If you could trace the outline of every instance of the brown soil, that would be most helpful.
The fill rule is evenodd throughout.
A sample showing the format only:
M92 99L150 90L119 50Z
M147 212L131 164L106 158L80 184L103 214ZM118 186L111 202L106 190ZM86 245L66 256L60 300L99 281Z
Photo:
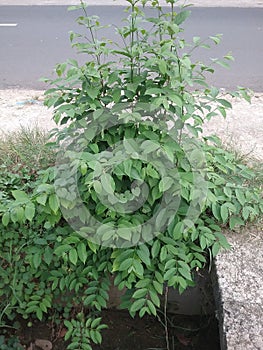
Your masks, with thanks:
M167 350L164 327L156 318L148 317L141 319L137 317L131 318L127 312L115 310L108 310L103 312L103 321L108 325L108 329L103 331L103 344L93 346L93 350ZM169 326L169 336L170 350L220 350L217 322L213 316L208 316L204 317L196 316L168 315ZM27 327L27 322L22 322L21 327L17 334L21 342L26 350L30 349L30 343L34 344L37 339L43 339L51 341L53 345L53 350L66 350L68 343L63 340L65 330L62 326L55 329L50 323L33 322L33 327ZM41 350L37 347L33 347L34 350Z

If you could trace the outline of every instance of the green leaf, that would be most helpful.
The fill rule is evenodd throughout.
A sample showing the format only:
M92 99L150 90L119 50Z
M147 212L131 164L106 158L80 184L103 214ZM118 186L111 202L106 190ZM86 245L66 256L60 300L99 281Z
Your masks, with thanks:
M99 194L102 192L102 186L100 181L96 180L93 182L93 186L96 192Z
M127 271L133 264L133 260L135 259L131 258L127 258L129 259L126 259L120 264L119 271Z
M146 306L145 306L141 308L139 312L139 317L142 318L144 316L148 309Z
M88 256L86 246L83 242L80 242L77 246L78 258L79 256L80 261L81 261L85 264L86 261Z
M183 230L184 230L184 226L183 222L178 222L175 226L173 230L173 238L176 240L178 240L182 238Z
M220 211L221 216L222 220L225 223L226 222L228 218L229 212L228 206L226 204L226 203L222 205Z
M139 299L137 300L131 305L130 309L130 313L133 313L141 309L144 305L146 301L145 299Z
M160 88L150 88L146 90L145 93L145 94L154 95L152 94L157 95L158 95L162 94L163 90Z
M137 251L136 252L138 256L141 260L146 266L150 266L151 265L150 254L148 247L145 245L141 245Z
M235 190L236 197L241 205L244 206L245 202L246 204L246 199L244 194L242 190L238 189Z
M81 162L80 167L81 174L84 176L85 175L86 175L88 167L86 163L85 162Z
M245 206L244 208L243 206L242 213L242 217L245 219L243 220L247 220L249 217L251 210L250 212L250 208L249 206Z
M160 299L155 291L150 290L150 292L149 292L151 300L155 306L160 307Z
M125 227L121 228L120 227L117 231L118 236L124 239L125 240L130 241L132 236L132 232L130 228L128 226L127 228Z
M153 259L157 257L159 254L161 246L160 245L160 241L157 239L156 239L152 246L151 250L151 254L153 258Z
M148 294L148 289L146 288L142 288L137 290L136 290L132 296L132 298L136 299L140 299L146 296L147 292Z
M60 256L64 254L64 253L69 251L72 247L68 244L63 244L65 245L61 245L55 248L54 253L55 255Z
M160 177L159 173L151 166L147 166L147 170L146 171L148 175L155 179L159 179Z
M200 245L202 250L204 250L207 246L207 242L205 237L204 236L200 236L202 237L199 237Z
M235 228L236 226L240 226L244 225L244 219L243 221L240 217L236 217L232 216L230 219L229 224L229 226L231 230Z
M46 262L47 265L51 265L50 264L53 258L53 251L50 247L46 247L45 250L43 257L45 262Z
M214 258L219 252L221 247L219 243L217 242L213 244L212 249L212 254Z
M69 258L70 262L74 265L76 265L78 260L78 254L76 249L75 248L71 248L69 251Z
M58 212L59 206L59 202L58 198L56 194L51 194L49 197L49 205L52 211L56 214Z
M164 60L160 60L158 64L160 72L161 72L161 74L165 75L167 72L167 65L165 61Z
M151 300L147 300L147 305L149 309L149 311L150 311L152 315L156 316L157 314L156 308L155 307L152 301Z
M92 88L86 90L86 91L89 97L93 100L97 97L99 93L99 89L94 88L90 89Z
M98 119L104 112L104 109L102 108L98 109L97 110L93 112L93 116L94 120ZM93 137L90 139L91 140Z
M180 285L183 290L187 288L187 283L185 279L183 277L179 276L178 279L178 281Z
M219 34L215 36L209 36L209 37L217 46L219 44L221 40L222 34Z
M143 266L139 261L134 259L133 261L133 265L134 273L135 271L136 275L141 276L143 276L144 272L144 270Z
M33 256L32 262L35 269L39 269L37 268L41 265L42 257L40 251L39 253L35 253Z
M193 38L193 42L195 45L199 45L201 41L201 38L198 36L194 36Z
M67 320L66 321L65 319L64 324L68 330L64 338L66 342L69 338L70 338L73 332L74 327L73 326L71 322Z
M167 250L165 246L164 245L161 249L160 257L160 261L162 262L166 260L167 256Z
M178 269L178 270L181 275L188 280L192 280L191 273L190 275L189 269L181 268Z
M225 68L229 69L230 67L228 63L222 60L216 60L216 63L224 68Z
M10 216L9 212L5 212L2 217L2 223L5 227L6 226L9 224L10 220Z
M47 198L47 194L41 194L37 196L36 199L37 203L38 203L44 206L46 204Z
M102 341L102 337L100 333L99 332L94 330L90 330L90 336L92 340L95 344L100 344Z
M182 98L178 95L174 94L170 95L169 96L170 100L176 104L177 106L181 107L183 106L183 102Z
M228 108L232 108L232 104L228 101L224 99L218 99L217 101L223 105L224 107Z
M153 281L153 285L158 294L162 294L163 292L163 284L156 281Z
M159 185L159 189L161 193L165 192L169 189L170 189L174 182L174 180L172 178L168 177L164 177L160 180Z
M24 202L29 200L28 196L24 191L18 190L13 190L12 193L13 197L18 201Z
M220 205L216 203L212 203L212 212L215 218L219 221L221 219L220 210L221 209Z
M37 306L38 302L37 304L27 307L28 308L24 311L28 314L31 313L36 312L37 308L38 310L38 304Z
M175 16L174 21L174 23L178 25L182 24L190 15L191 13L191 11L187 10L185 10L180 12Z
M172 268L165 272L163 279L164 277L164 280L169 281L171 277L173 277L175 274L177 270L174 266L173 268Z
M162 230L163 224L164 226L168 218L167 215L167 210L165 208L161 210L158 214L155 221L156 228L158 231Z
M144 141L141 145L141 148L144 154L147 154L151 152L156 152L156 150L160 149L160 144L158 142L150 140L148 140Z
M17 219L17 220L19 223L23 223L25 218L24 208L22 207L17 207L13 210L15 211L15 215Z
M129 154L138 153L139 151L139 144L135 141L137 140L131 139L124 139L123 142L124 147L126 152Z
M80 242L80 238L76 236L69 236L64 239L63 240L63 244L74 244Z
M164 283L163 275L158 271L155 271L155 276L157 281L162 284Z
M42 302L39 304L40 309L44 312L47 312L47 308L45 304Z
M25 209L25 218L31 222L32 222L33 219L35 215L35 205L31 202L30 202L26 204Z
M36 315L39 320L41 321L43 317L43 312L39 307L36 311Z
M109 194L114 194L115 188L115 183L112 177L109 173L103 173L101 177L101 181L103 189Z
M224 187L224 189L223 190L227 197L229 197L231 200L232 194L232 189L228 187Z
M95 319L94 319L91 324L91 328L97 328L97 327L100 323L102 318L100 317Z
M90 241L87 241L88 245L92 252L94 252L96 254L97 253L98 245L97 245L94 243Z

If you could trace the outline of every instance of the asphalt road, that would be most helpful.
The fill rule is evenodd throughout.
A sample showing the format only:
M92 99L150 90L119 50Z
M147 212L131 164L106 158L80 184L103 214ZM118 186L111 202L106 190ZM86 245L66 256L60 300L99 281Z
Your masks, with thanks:
M45 84L39 81L40 77L51 76L55 64L76 56L71 48L67 33L71 30L79 31L81 29L75 24L76 12L68 12L66 6L0 6L0 88L22 88L39 89L46 88ZM223 34L223 43L212 50L201 50L196 53L196 58L206 60L210 57L220 57L232 50L235 60L229 71L218 66L216 74L210 78L210 82L219 87L234 89L237 85L251 88L255 91L263 91L263 8L193 8L191 16L185 24L185 38L189 39L193 36L201 36L202 38L219 33ZM89 12L100 16L102 23L108 23L121 24L123 7L117 6L90 6ZM107 30L106 35L116 39L115 32L112 28ZM15 26L3 26L3 24L18 24ZM88 57L78 56L82 61Z

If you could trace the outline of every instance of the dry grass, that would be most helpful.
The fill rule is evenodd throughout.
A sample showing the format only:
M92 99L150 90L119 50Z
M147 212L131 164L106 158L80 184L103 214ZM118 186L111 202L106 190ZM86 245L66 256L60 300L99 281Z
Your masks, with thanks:
M3 135L0 141L0 166L3 167L12 172L16 172L19 170L31 170L32 173L45 168L54 162L55 156L54 152L46 146L49 136L47 132L37 128L32 129L28 128L22 128L17 131Z

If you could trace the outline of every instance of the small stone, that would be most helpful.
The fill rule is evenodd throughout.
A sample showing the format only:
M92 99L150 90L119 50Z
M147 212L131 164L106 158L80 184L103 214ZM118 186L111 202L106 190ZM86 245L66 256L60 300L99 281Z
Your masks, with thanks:
M41 339L36 339L35 344L37 346L43 350L51 350L52 348L53 347L51 342L47 340Z

